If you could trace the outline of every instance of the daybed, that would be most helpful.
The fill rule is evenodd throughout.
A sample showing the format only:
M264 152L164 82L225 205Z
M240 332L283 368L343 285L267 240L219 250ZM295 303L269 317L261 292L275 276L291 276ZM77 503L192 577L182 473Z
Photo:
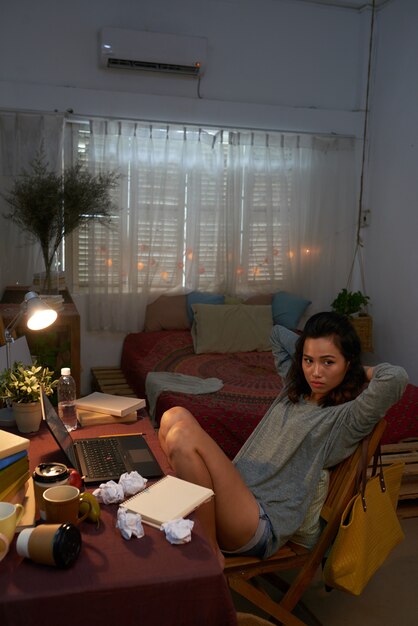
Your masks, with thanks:
M273 296L267 295L250 298L243 305L216 295L194 293L187 295L161 297L148 307L144 332L132 333L125 338L122 354L121 367L127 381L139 397L146 397L146 377L149 372L173 372L206 379L215 377L223 382L222 388L216 392L196 394L165 390L159 394L153 417L157 426L164 411L178 404L189 409L230 458L234 456L263 416L282 388L282 382L275 368L270 345L270 335L273 323L283 323L294 328L308 305L308 300L281 292ZM193 316L196 321L192 332L191 328Z

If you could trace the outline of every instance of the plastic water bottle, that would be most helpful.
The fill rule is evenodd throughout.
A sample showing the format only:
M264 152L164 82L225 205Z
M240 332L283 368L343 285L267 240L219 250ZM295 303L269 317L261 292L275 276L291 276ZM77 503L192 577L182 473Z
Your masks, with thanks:
M58 382L57 390L58 398L58 413L68 432L77 429L77 411L75 402L76 398L76 385L71 373L70 368L61 368L61 376Z

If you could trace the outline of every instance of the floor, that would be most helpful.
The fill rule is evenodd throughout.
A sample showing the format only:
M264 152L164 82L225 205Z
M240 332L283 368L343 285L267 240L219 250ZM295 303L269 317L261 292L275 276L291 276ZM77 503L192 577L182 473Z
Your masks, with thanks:
M296 614L309 626L368 626L418 626L418 517L400 520L405 534L405 540L395 548L381 568L372 579L361 596L355 597L336 590L329 593L325 591L319 572L303 598L304 603L316 618L310 618L306 612L297 609ZM251 613L267 618L269 617L257 610L245 600L232 593L237 611Z

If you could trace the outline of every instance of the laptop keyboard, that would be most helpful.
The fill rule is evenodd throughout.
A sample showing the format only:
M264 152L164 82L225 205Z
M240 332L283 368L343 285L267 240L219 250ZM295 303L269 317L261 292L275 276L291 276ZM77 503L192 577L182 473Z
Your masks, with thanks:
M119 476L126 471L125 465L121 456L117 439L109 437L103 439L81 440L79 443L82 449L84 458L90 478L96 477Z

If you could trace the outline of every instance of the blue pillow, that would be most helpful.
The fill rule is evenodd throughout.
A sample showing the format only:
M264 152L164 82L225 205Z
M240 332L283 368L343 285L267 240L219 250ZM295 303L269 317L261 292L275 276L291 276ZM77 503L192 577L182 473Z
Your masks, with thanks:
M192 308L192 304L224 304L225 299L223 295L204 292L194 291L187 295L187 314L191 325L193 323L194 315Z
M272 301L272 311L274 324L279 324L290 329L296 329L300 319L311 302L311 301L284 291L274 294Z

